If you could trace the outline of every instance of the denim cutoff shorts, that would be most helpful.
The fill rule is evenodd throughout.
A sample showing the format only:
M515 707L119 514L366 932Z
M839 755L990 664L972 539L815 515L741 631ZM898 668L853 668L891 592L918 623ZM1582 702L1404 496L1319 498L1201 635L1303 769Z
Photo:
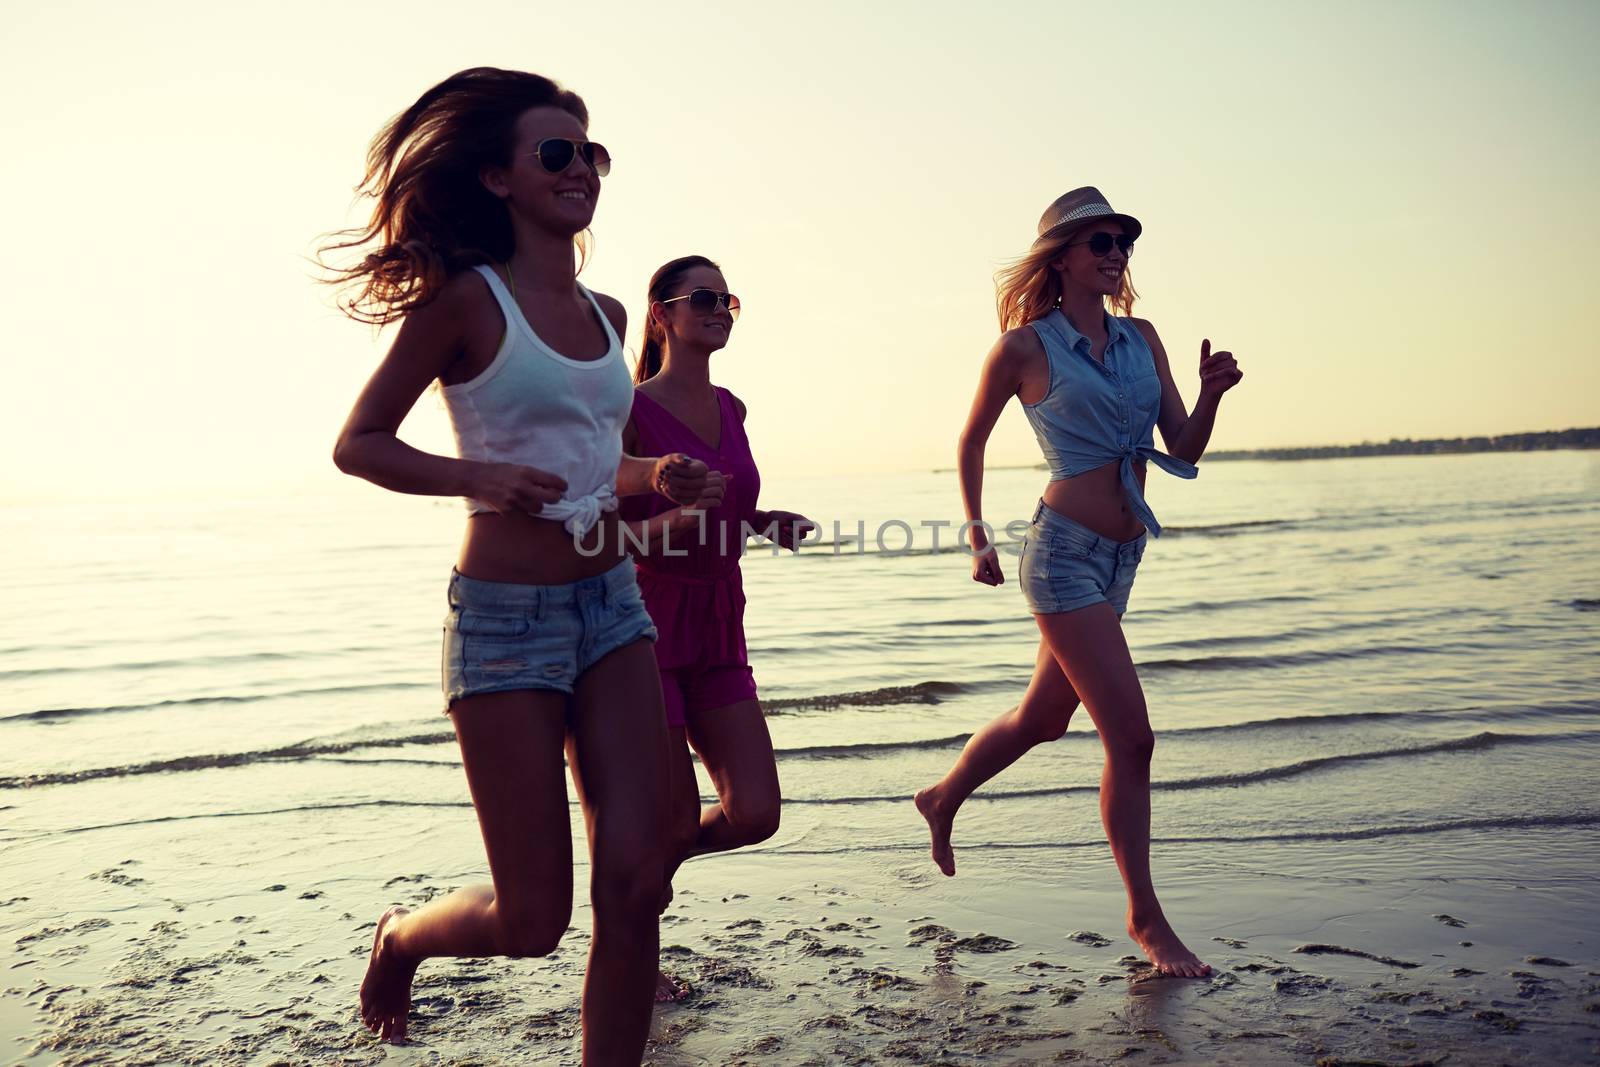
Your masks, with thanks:
M1041 499L1022 545L1018 580L1031 613L1042 614L1068 612L1102 602L1110 604L1119 617L1125 612L1137 569L1145 549L1147 533L1127 543L1110 540L1052 510Z
M570 694L578 677L603 656L644 636L654 641L658 635L636 584L634 561L625 558L603 574L562 585L533 585L477 580L453 571L448 590L449 611L444 622L442 685L447 705L463 698L492 692L531 689L554 690Z

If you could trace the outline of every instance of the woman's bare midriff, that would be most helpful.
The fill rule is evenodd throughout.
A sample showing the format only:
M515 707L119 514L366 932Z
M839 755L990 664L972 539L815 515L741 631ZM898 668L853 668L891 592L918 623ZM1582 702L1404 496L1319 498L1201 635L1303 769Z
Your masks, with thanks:
M1043 494L1045 504L1060 514L1111 540L1122 542L1134 540L1146 529L1129 505L1120 479L1120 461L1111 461L1105 465L1070 478L1049 482ZM1135 474L1142 492L1146 475L1145 462L1141 460L1134 463Z
M605 514L581 542L588 555L581 553L574 539L561 522L529 516L511 516L482 512L470 516L456 569L463 575L479 580L538 585L567 584L601 574L615 566L625 556L618 517L613 513Z

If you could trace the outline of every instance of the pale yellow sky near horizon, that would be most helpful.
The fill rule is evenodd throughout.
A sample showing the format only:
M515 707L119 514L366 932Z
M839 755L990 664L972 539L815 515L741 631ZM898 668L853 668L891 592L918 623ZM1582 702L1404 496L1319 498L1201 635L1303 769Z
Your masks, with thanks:
M992 272L1029 245L1039 213L1062 190L1091 183L1146 226L1132 264L1143 316L1156 323L1191 404L1201 337L1236 352L1247 378L1224 403L1212 447L1223 449L1544 430L1600 424L1600 353L1589 303L1600 239L1597 202L1600 4L1248 3L1011 4L998 13L947 3L806 6L483 3L446 13L440 4L315 4L291 0L268 8L62 3L11 9L0 55L4 116L8 391L0 408L0 502L115 492L335 485L330 442L388 339L340 317L304 262L321 234L344 224L367 144L382 122L451 71L482 63L540 71L580 91L615 162L595 216L596 252L582 280L627 305L634 347L647 277L663 260L693 251L718 259L747 308L713 375L747 400L757 459L768 474L948 468L982 359L995 338ZM1036 462L1038 448L1014 404L990 443L993 465ZM414 444L448 453L449 431L435 396L426 393L402 434Z

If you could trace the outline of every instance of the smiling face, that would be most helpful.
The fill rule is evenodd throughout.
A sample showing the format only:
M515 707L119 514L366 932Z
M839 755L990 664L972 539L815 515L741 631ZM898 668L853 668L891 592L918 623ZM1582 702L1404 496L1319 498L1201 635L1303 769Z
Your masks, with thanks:
M1068 239L1059 256L1050 262L1051 267L1059 273L1064 291L1074 288L1085 289L1101 297L1115 296L1120 289L1129 260L1113 240L1111 250L1104 257L1095 257L1088 244L1097 232L1120 238L1125 232L1122 224L1112 221L1105 221L1088 225L1074 232Z
M727 345L734 319L720 300L710 313L696 314L690 308L690 300L684 299L666 303L659 301L652 304L651 314L665 329L669 343L690 345L709 351L717 350ZM728 292L728 286L720 270L704 266L697 266L688 270L665 298L686 296L699 287L719 292Z
M573 153L571 161L561 172L551 173L536 153L541 142L551 137L583 142L588 140L587 130L577 117L560 107L533 107L518 116L510 159L506 165L485 168L480 178L489 190L506 201L512 211L520 214L544 229L567 236L578 234L591 224L600 189L600 178L580 153Z

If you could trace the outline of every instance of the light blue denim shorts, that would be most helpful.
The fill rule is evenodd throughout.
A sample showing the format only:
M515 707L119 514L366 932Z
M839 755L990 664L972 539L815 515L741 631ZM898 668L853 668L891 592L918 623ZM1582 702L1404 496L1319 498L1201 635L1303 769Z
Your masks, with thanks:
M533 585L477 580L453 571L448 590L449 611L444 622L442 685L447 705L463 698L492 692L530 689L555 690L570 694L578 677L603 656L644 636L653 641L658 636L636 583L634 561L625 558L603 574L562 585Z
M1031 613L1044 614L1067 612L1103 602L1111 605L1119 617L1125 612L1137 569L1145 549L1147 533L1129 542L1114 542L1051 509L1041 499L1022 545L1018 581Z

